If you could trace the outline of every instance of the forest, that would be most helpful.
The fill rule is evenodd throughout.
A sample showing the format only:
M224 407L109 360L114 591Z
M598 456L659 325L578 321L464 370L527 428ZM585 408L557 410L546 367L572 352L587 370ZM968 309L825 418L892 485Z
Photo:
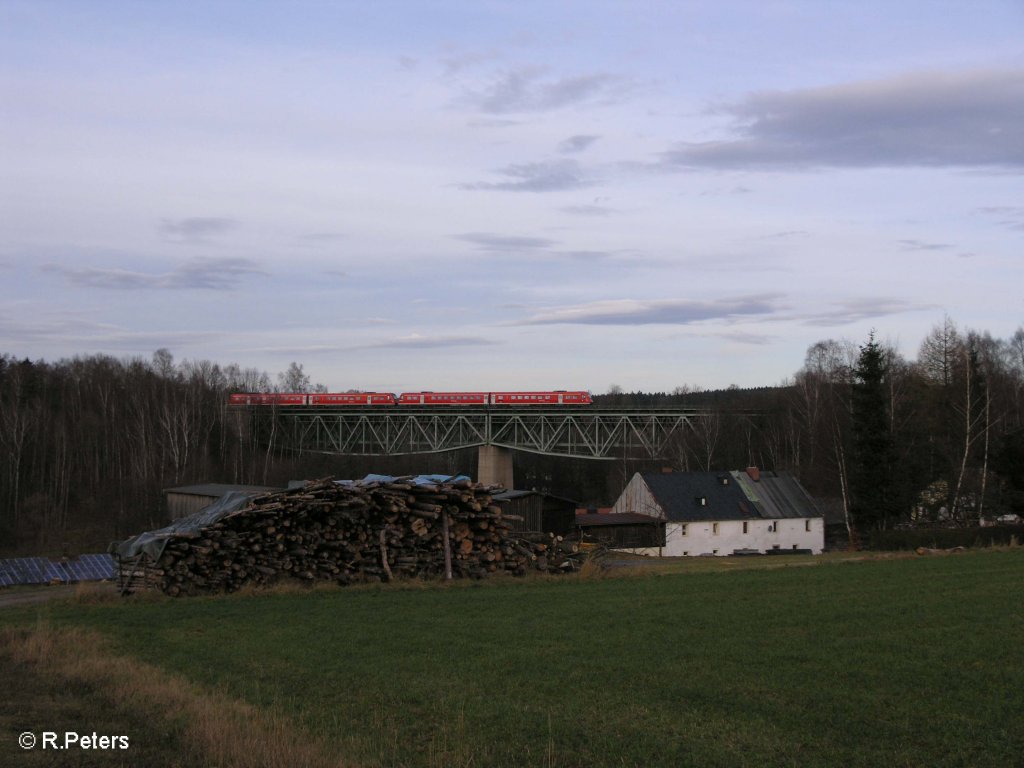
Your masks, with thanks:
M827 339L811 345L802 364L789 380L763 388L713 390L682 384L670 393L626 392L614 385L594 398L597 404L628 406L683 405L704 409L705 415L674 443L671 455L653 461L624 456L606 462L516 454L515 484L574 499L582 506L610 506L633 472L670 466L678 470L730 470L750 466L794 472L813 497L842 511L854 531L904 526L975 526L982 520L1024 513L1024 326L1007 339L959 327L947 317L920 342L916 360L908 360L874 335L858 341ZM50 362L0 356L0 555L102 552L110 541L165 524L163 488L209 482L282 486L295 479L431 472L476 474L476 449L433 455L382 457L295 455L276 445L259 445L226 403L229 392L319 391L297 362L275 377L259 370L207 361L177 361L163 348L147 359L92 355Z

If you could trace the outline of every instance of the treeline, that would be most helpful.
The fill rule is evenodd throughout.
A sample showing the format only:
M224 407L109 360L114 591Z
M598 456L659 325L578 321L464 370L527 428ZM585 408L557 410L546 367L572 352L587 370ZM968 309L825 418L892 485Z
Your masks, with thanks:
M826 500L861 530L890 528L898 523L966 525L1007 514L1024 514L1024 327L1005 340L983 332L959 330L948 317L921 342L916 361L906 360L891 346L872 337L859 344L846 340L822 340L809 347L803 366L789 381L778 387L705 391L682 386L672 393L625 393L616 387L594 401L604 404L639 405L688 405L711 411L677 442L669 463L682 470L718 470L750 466L793 471L816 498ZM652 469L658 462L633 465Z
M814 496L849 519L854 529L886 529L898 523L972 525L982 518L1024 512L1024 327L1007 340L960 329L948 318L922 341L914 362L872 337L858 342L827 339L812 345L793 379L775 387L709 391L683 386L670 393L627 393L616 387L594 399L601 404L631 406L687 405L707 411L672 446L671 455L653 461L627 456L604 462L515 454L517 486L543 489L590 506L610 506L633 472L644 469L723 470L750 466L793 471ZM54 362L19 360L0 354L0 552L58 552L66 541L74 551L102 548L108 541L165 523L162 489L180 484L220 482L283 486L288 480L327 476L360 477L368 473L460 472L476 476L476 450L470 449L445 454L393 457L298 456L277 445L257 442L243 416L225 405L231 391L320 391L295 362L275 379L261 371L203 361L176 362L165 349L148 360L92 356Z
M166 523L163 489L181 484L213 482L284 486L291 479L331 475L355 477L382 470L380 460L367 457L296 456L278 447L257 443L244 416L226 407L227 392L310 391L324 388L312 385L298 363L273 379L263 371L201 361L175 363L169 351L160 350L149 360L138 358L121 360L106 356L83 357L51 363L16 360L0 353L0 553L60 554L65 547L73 551L102 551L109 542ZM397 458L389 460L389 469L412 472L427 464L432 472L453 469L458 460L469 462L471 451L458 456ZM475 465L458 468L462 471L475 471Z

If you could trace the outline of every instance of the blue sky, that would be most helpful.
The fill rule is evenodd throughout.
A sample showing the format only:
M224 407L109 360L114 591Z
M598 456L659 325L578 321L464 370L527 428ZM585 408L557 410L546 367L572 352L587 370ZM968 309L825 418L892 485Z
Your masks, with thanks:
M797 371L808 346L825 337L863 341L872 328L912 358L922 337L947 314L960 325L1007 337L1024 321L1021 247L1024 231L1024 3L671 2L87 3L1 0L0 22L0 352L52 360L77 354L142 355L167 347L179 359L207 359L278 372L294 360L331 389L557 388L670 390L676 386L770 385Z

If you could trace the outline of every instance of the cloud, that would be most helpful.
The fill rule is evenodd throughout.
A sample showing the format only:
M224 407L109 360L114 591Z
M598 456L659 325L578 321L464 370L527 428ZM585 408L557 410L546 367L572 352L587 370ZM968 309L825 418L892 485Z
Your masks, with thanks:
M486 50L482 51L470 51L452 54L444 57L439 60L445 76L449 77L480 65L495 61L499 58L499 53L494 50Z
M601 301L566 307L538 314L515 324L521 325L574 324L597 325L619 325L623 326L656 324L687 325L712 320L730 320L739 317L748 317L773 314L781 310L777 303L780 294L765 294L712 301L699 301L683 299L643 300L626 299Z
M232 288L244 277L251 275L266 275L251 260L242 258L197 258L169 272L161 273L146 273L121 269L97 268L72 268L61 265L49 264L40 267L45 271L62 273L70 282L84 287L135 290L142 289L165 290L199 289L224 290Z
M85 348L128 351L151 350L162 347L179 348L215 341L223 338L224 334L219 331L142 331L130 330L115 324L97 322L90 319L91 313L83 311L68 311L62 310L51 312L34 310L30 313L20 310L11 314L0 308L0 336L16 339L22 344L46 344Z
M560 142L558 147L558 151L564 154L580 153L588 148L601 137L594 135L574 135Z
M755 319L759 323L772 322L794 322L814 326L836 326L913 311L935 310L934 306L893 298L857 298L830 303L825 310L814 312L794 312L791 305L783 303L784 296L778 292L709 301L699 301L682 299L640 300L629 299L609 300L575 305L542 312L512 325L540 325L563 324L626 326L651 325L657 324L686 326L712 321L732 322ZM744 332L730 332L721 335L742 343L764 343L774 337Z
M728 332L726 333L714 334L716 337L742 344L757 346L768 344L778 340L780 337L771 335L739 332Z
M824 167L970 167L1021 171L1024 167L1024 70L913 74L881 80L794 91L757 93L739 102L719 106L717 112L731 118L736 138L718 141L681 143L662 155L662 167L733 169L791 169Z
M942 243L931 243L914 239L906 239L898 241L904 249L914 251L938 251L951 249L953 245Z
M594 183L575 160L564 159L530 163L514 164L498 169L494 172L509 179L508 181L471 183L459 185L462 190L483 190L529 192L545 192L578 189L590 186Z
M873 298L856 298L832 303L832 309L821 312L797 317L804 325L817 326L833 326L844 325L865 320L916 311L933 311L937 305L917 303L895 298Z
M1016 206L991 206L978 209L983 213L998 218L997 224L1015 230L1024 231L1024 207Z
M806 230L786 230L763 236L761 239L766 240L801 238L807 237L810 233Z
M621 78L603 73L588 74L557 78L548 77L545 69L536 67L525 67L517 70L503 73L486 87L468 94L466 98L470 105L485 113L498 114L549 111L583 103L612 101L620 97L626 85Z
M429 349L459 347L467 347L490 346L497 344L494 340L483 337L452 335L426 336L416 333L379 341L354 348L357 349Z
M537 237L519 236L477 232L453 236L457 239L477 245L480 251L502 253L533 254L579 261L593 262L628 253L630 251L572 250L552 250L560 243L555 240Z
M481 250L503 252L513 251L517 252L541 250L557 245L557 241L544 238L523 236L503 235L491 233L475 232L456 235L455 238L478 246Z
M581 216L604 217L609 216L615 213L614 209L608 207L597 205L575 205L573 206L566 206L559 209L564 213Z
M180 219L162 219L160 226L160 232L169 239L181 242L205 242L209 237L223 234L237 226L237 222L233 219L212 217L195 217Z

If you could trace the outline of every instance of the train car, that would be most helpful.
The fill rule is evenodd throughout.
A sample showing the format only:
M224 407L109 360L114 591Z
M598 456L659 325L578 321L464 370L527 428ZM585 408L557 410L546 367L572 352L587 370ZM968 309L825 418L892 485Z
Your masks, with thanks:
M483 392L426 392L402 393L398 399L398 405L449 406L465 406L484 405L488 404L489 393Z
M398 405L447 406L479 406L483 405L506 406L551 405L587 405L592 403L590 393L582 391L536 391L532 392L425 392L403 393L398 399Z
M541 391L537 392L496 392L490 394L490 403L494 405L520 406L533 405L580 405L591 404L592 400L588 392L573 391Z
M389 393L361 392L359 393L323 393L309 395L309 404L316 406L392 406L396 404L395 394Z
M266 406L270 405L287 406L308 404L309 395L298 393L234 393L229 396L229 405L257 405Z
M537 405L590 405L592 401L590 394L584 391L481 392L439 392L424 391L403 393L398 397L390 393L365 392L353 393L320 393L314 394L292 393L234 393L229 396L229 405L264 406L297 406L304 405L321 407L336 406L354 406L383 407L396 405L437 407L460 406L502 406L515 407Z

